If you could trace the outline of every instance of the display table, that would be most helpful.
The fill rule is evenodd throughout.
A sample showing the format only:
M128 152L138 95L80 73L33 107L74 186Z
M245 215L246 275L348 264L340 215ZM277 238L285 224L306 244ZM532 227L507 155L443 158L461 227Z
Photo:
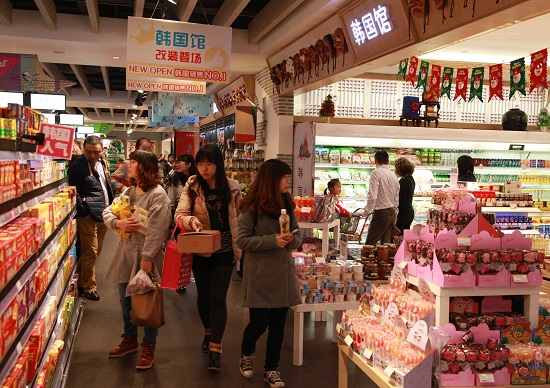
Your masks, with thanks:
M299 224L299 229L319 229L323 231L322 246L322 256L325 260L329 251L329 239L328 237L330 229L334 229L334 236L335 246L339 246L340 219L336 219L330 222L321 222L317 223L301 222Z
M299 366L303 364L303 348L304 326L304 313L309 312L325 312L332 311L333 319L332 339L335 344L337 341L336 326L341 320L342 311L346 310L357 309L359 305L359 301L349 301L347 302L323 303L302 304L291 307L294 312L294 328L293 351L293 365Z

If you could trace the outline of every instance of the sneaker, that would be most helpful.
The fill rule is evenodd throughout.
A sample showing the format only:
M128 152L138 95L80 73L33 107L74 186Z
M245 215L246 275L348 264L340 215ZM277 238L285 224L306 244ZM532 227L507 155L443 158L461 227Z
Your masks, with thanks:
M120 336L123 338L121 343L115 348L109 352L109 358L115 358L122 357L133 352L137 352L138 348L138 343L137 338L133 337L124 334Z
M141 345L142 349L142 353L140 358L137 363L136 368L142 370L151 368L154 362L154 356L155 344L151 344L143 343Z
M242 376L246 378L250 378L253 376L254 370L252 359L253 358L249 357L243 355L240 360L240 371Z
M279 371L266 371L264 374L263 380L270 385L271 388L281 387L285 387L285 383L281 380Z

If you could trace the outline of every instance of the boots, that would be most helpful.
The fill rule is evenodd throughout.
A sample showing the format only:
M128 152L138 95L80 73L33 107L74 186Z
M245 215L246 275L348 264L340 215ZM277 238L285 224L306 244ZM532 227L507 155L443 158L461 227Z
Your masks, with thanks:
M221 354L222 352L220 343L216 343L210 342L209 345L209 351L208 355L209 359L208 368L210 370L220 370L221 368Z
M204 338L202 344L202 352L207 353L209 352L209 348L211 332L211 329L204 329L203 334L204 334Z
M115 348L109 352L109 358L115 358L122 357L133 352L137 352L138 348L138 343L137 338L133 337L124 334L120 336L123 338L121 343Z
M136 368L136 369L141 370L147 369L151 368L154 362L154 358L155 344L151 344L143 343L141 345L142 349L142 353L140 358L137 363Z

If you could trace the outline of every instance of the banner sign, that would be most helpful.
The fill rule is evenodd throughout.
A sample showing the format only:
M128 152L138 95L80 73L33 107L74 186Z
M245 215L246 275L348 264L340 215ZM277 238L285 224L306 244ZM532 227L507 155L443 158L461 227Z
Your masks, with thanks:
M166 116L195 116L204 117L209 116L212 110L212 99L211 95L191 95L171 93L158 93L157 102L155 105L155 115Z
M191 155L194 157L196 152L195 145L195 140L198 135L194 132L181 132L179 131L175 133L175 141L176 155L187 154Z
M304 122L295 125L293 132L293 164L292 169L293 173L292 182L293 188L291 193L295 196L313 196L314 166L315 136L313 122Z
M195 90L199 85L189 85L187 81L230 83L230 61L232 37L232 28L226 27L198 24L146 18L128 17L126 77L131 82L141 82L155 88L149 90L191 93L194 91L184 91L176 90L177 86ZM127 83L127 89L134 90ZM166 87L174 89L163 89Z
M36 153L54 158L70 160L71 158L75 128L73 127L42 123L40 125L40 132L45 134L44 144L37 147Z
M170 92L175 93L198 94L206 94L206 82L180 80L173 82L172 81L158 80L153 82L149 81L145 81L135 78L126 78L126 90L144 90L156 92Z

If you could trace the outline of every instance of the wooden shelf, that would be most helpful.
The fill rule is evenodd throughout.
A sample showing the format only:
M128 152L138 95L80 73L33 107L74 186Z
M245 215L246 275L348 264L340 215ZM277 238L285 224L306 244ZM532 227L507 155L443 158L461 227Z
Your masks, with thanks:
M382 372L367 364L360 356L347 346L343 344L338 344L339 355L338 370L339 375L338 380L338 388L348 388L348 370L347 363L349 359L352 362L364 372L378 387L391 388L395 388L395 386L390 383L387 376Z

